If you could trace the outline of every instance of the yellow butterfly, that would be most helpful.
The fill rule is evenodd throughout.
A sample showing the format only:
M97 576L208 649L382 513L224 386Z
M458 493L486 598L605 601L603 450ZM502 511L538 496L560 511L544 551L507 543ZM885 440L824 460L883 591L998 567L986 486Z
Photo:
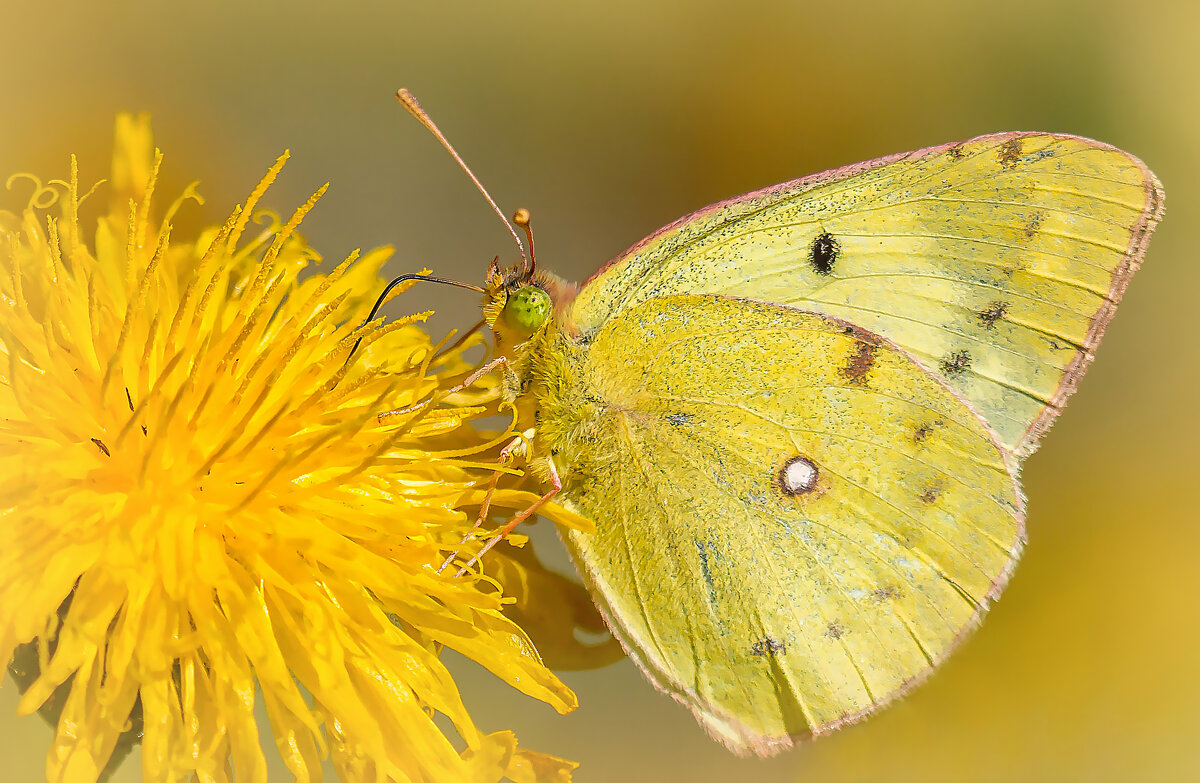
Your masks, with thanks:
M1024 543L1024 505L1017 470L1077 386L1163 211L1162 185L1140 160L1111 146L1070 135L1003 133L870 161L750 193L688 215L628 249L579 287L527 264L489 272L484 310L530 450L525 459L556 502L595 522L595 532L564 534L579 570L615 636L654 684L690 708L708 731L735 751L768 754L862 718L911 689L950 653L1002 591Z

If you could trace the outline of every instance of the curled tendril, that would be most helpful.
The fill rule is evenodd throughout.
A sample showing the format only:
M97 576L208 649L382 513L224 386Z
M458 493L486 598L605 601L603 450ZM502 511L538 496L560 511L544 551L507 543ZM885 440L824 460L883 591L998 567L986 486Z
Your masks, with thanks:
M284 223L278 213L268 209L259 209L254 212L251 217L251 221L257 225L268 226L267 230L272 233L278 232L283 227Z
M76 201L76 208L82 206L87 199L102 185L106 183L107 179L100 179L87 191L78 197ZM71 187L71 183L67 181L59 179L54 179L49 181L48 186L55 186L68 192Z
M54 186L60 181L53 181L49 184L44 185L38 177L27 173L19 173L11 176L6 180L5 188L12 191L16 182L20 180L27 180L33 184L34 189L27 204L27 209L43 210L53 206L58 200L61 194Z
M172 223L177 212L187 200L191 200L200 205L206 203L203 197L196 189L200 181L193 181L186 187L181 195L171 204L163 218L162 222L163 226Z

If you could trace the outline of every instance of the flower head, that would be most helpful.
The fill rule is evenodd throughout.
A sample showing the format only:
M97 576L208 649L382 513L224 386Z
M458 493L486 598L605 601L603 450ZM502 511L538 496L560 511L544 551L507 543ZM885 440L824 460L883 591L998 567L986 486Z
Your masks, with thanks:
M195 193L191 187L156 219L154 192L161 155L153 150L146 118L119 117L108 210L101 211L90 243L81 215L105 190L81 191L74 159L69 179L34 185L34 195L21 214L0 213L0 656L22 681L21 711L51 710L57 730L46 772L51 780L93 780L140 727L144 777L156 780L262 780L267 768L252 707L260 693L277 748L297 779L320 778L320 760L327 752L346 780L567 780L573 764L517 748L511 732L482 733L472 722L437 651L448 645L562 713L574 708L574 695L544 666L525 633L501 612L504 599L494 578L436 570L470 531L502 439L478 434L467 422L492 411L493 388L454 389L473 369L460 347L438 350L413 317L369 331L359 327L382 283L377 274L387 252L353 255L327 274L300 274L320 259L295 231L320 192L285 221L254 211L283 157L226 222L185 243L170 235L173 216ZM500 490L495 503L511 508L533 501L532 493ZM460 741L448 739L433 720L439 712L453 724Z

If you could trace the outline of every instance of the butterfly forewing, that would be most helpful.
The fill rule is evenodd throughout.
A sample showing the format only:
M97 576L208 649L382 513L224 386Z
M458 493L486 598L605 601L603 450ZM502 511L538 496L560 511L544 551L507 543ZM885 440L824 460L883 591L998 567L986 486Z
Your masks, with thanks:
M689 216L632 248L583 287L570 313L583 332L594 334L608 319L640 302L669 294L712 293L786 304L843 318L893 340L962 395L996 431L1003 447L1017 454L1027 454L1078 381L1162 211L1162 187L1141 162L1120 150L1083 138L1041 134L1001 134L866 163L752 193Z
M954 392L893 344L846 322L781 306L718 297L669 295L624 308L594 338L575 382L600 413L589 433L606 448L582 451L563 468L566 503L596 522L595 534L570 534L570 546L615 633L658 685L688 705L714 734L737 750L768 752L862 716L899 694L943 657L1001 588L1022 543L1022 503L1008 457L983 422Z

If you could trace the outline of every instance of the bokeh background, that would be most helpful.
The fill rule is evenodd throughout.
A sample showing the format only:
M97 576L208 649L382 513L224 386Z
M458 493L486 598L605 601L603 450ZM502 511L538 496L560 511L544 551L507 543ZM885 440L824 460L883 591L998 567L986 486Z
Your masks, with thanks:
M564 675L582 701L578 712L563 718L465 664L456 664L466 699L483 729L515 728L523 745L579 760L578 781L1200 781L1200 570L1197 311L1200 154L1200 4L1185 2L1007 0L1003 3L924 0L865 2L431 2L63 2L44 4L4 0L1 29L8 76L0 82L0 171L64 176L68 152L79 153L84 181L106 176L113 114L125 109L150 111L166 158L163 194L199 177L209 204L183 221L218 222L285 146L294 155L268 204L286 212L327 179L333 188L306 223L309 239L332 261L359 247L394 244L396 273L427 265L448 276L478 282L494 254L513 261L511 240L451 161L390 97L399 85L415 91L505 209L532 209L542 264L577 280L655 227L717 199L834 166L991 131L1023 129L1072 132L1108 141L1142 156L1166 184L1167 215L1082 388L1023 474L1031 505L1028 551L1007 592L978 632L927 685L870 721L769 760L739 760L709 740L686 711L652 689L628 661L597 671ZM38 780L50 733L36 718L16 719L12 684L0 687L0 755L6 780ZM423 288L407 308L438 307L434 331L474 323L476 302L462 291ZM136 755L115 779L137 779ZM24 191L0 196L9 208L24 203Z

